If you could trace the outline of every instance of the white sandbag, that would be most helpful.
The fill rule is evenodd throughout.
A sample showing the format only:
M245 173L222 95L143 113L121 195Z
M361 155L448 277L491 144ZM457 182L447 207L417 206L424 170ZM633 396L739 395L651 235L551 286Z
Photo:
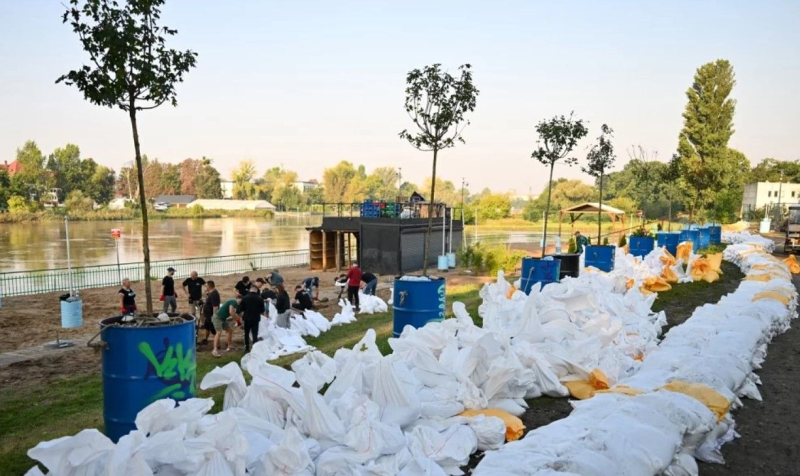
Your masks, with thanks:
M385 423L394 424L404 427L420 417L421 405L416 395L405 389L398 378L395 367L389 359L382 359L374 374L374 380L372 386L372 399L381 407L381 421Z
M356 321L355 313L352 304L349 303L349 301L342 299L339 303L342 309L341 312L337 313L332 320L331 323L332 326L345 325Z
M411 461L398 473L398 476L447 476L448 474L435 462L431 459L426 457L416 457Z
M313 388L317 391L321 390L324 385L332 382L336 375L336 362L330 357L319 351L314 351L306 354L303 358L299 359L292 363L291 367L295 374L297 382L302 386Z
M318 312L311 310L305 310L303 314L307 320L311 321L322 333L327 332L331 327L331 322L324 316Z
M280 444L270 448L265 455L261 458L260 465L257 465L254 475L259 476L288 475L295 476L314 476L314 465L303 442L303 438L295 428L289 428Z
M477 438L475 433L468 425L454 425L441 433L430 427L424 426L417 426L407 437L410 451L415 458L422 457L430 458L443 468L447 474L461 474L460 468L468 463L469 457L477 448Z
M237 362L230 362L221 368L217 367L205 375L200 385L200 390L206 390L224 385L227 386L225 392L223 403L223 410L238 406L241 401L244 397L247 390L247 385L240 367Z
M41 463L53 474L101 474L105 457L109 456L115 446L111 440L96 429L85 429L75 435L58 438L50 441L41 442L27 452L28 457Z

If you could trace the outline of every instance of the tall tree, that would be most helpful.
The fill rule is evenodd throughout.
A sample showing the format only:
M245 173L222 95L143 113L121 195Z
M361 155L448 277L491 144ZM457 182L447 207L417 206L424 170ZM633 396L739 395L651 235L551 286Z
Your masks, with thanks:
M17 149L15 158L21 166L21 170L15 174L11 179L11 186L14 193L24 197L27 200L39 201L43 199L45 193L50 186L49 180L51 176L44 167L45 163L45 157L34 141L29 140L25 142L23 146Z
M342 161L333 167L327 168L323 171L323 176L324 198L327 203L342 203L346 201L345 196L347 192L348 186L357 177L357 171L351 162L346 161Z
M469 122L465 117L466 113L474 111L479 91L473 86L471 65L467 64L458 67L461 74L459 79L440 69L441 64L434 64L421 69L415 69L409 72L406 79L406 90L405 109L417 128L414 134L405 129L398 135L418 150L433 152L431 189L429 198L428 223L423 268L423 274L427 275L433 218L433 208L435 200L436 168L438 152L455 146L456 142L466 143L461 135Z
M231 174L232 181L234 182L233 193L233 199L247 200L255 198L256 191L255 186L252 182L255 176L256 172L254 164L252 160L243 160Z
M166 37L175 35L178 31L159 24L164 0L127 0L121 5L118 0L69 0L69 6L63 16L63 23L69 23L79 38L83 49L90 57L91 62L60 77L57 81L76 86L91 103L110 108L117 107L128 113L131 125L139 184L139 196L142 215L145 293L147 314L153 314L150 272L149 228L137 120L138 111L157 108L166 102L177 105L175 86L196 63L197 54L189 50L183 52L166 48Z
M587 155L587 166L583 168L583 171L599 180L599 198L598 221L598 245L601 245L602 227L601 229L602 215L603 193L603 179L607 169L611 168L616 158L611 140L613 136L613 129L604 123L601 127L601 134L597 139L597 143L591 147Z
M569 156L579 140L586 136L588 132L582 120L575 119L572 112L569 117L561 116L556 116L549 120L543 120L535 127L540 139L537 142L538 148L532 153L532 157L544 165L549 166L550 170L548 184L552 184L555 163L562 160L569 166L577 163L577 158ZM550 211L550 192L553 187L548 187L548 195L543 228L542 257L544 257L547 244L547 235L548 219Z
M217 199L222 198L221 182L219 172L212 165L212 159L204 157L200 159L185 159L180 165L180 171L181 193L187 195L193 195L199 198Z
M0 210L7 208L7 202L11 195L11 180L9 175L7 171L3 169L0 169Z
M660 185L660 177L663 163L658 161L657 152L648 153L645 148L640 145L629 150L628 153L630 160L627 166L631 171L633 180L631 189L635 199L641 209L645 209L648 202L653 201L657 198Z
M682 181L685 185L685 191L690 197L690 220L698 209L704 208L710 191L720 190L725 178L726 168L724 163L728 152L728 142L734 131L733 120L736 102L729 97L735 84L734 69L727 60L721 59L704 65L697 69L692 86L686 92L688 102L683 114L684 125L679 137L678 151L679 155Z
M82 190L92 199L99 204L106 204L112 199L114 191L115 181L115 175L113 170L105 166L96 164L92 159L86 159L84 163L90 163L95 165L88 167L92 172Z

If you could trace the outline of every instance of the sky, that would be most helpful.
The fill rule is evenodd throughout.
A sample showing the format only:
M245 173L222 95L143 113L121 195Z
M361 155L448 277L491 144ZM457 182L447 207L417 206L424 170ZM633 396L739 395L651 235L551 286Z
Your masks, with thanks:
M656 1L361 1L167 0L163 23L180 31L169 45L198 52L198 65L178 88L178 108L166 106L139 115L142 152L170 163L207 155L226 178L242 159L253 159L260 173L278 164L296 170L302 179L322 178L323 169L343 160L366 165L367 171L380 166L402 167L403 179L419 183L431 173L431 154L415 150L397 134L413 125L403 109L405 77L409 70L437 62L454 73L462 63L471 63L479 96L462 144L440 153L437 174L460 185L463 177L472 189L514 190L519 194L538 193L547 181L547 169L530 158L536 142L535 126L540 120L572 112L589 123L589 135L574 152L583 163L589 146L605 122L614 129L618 169L629 159L628 150L639 145L666 161L676 149L687 91L698 66L722 57L731 61L737 77L735 131L730 143L755 163L764 158L800 159L800 27L800 2ZM69 142L80 145L82 155L117 169L134 158L130 124L125 112L90 105L75 88L55 83L56 78L88 61L72 31L61 23L62 0L0 0L0 160L12 160L16 149L32 138L46 154ZM556 166L555 176L590 180L578 167Z

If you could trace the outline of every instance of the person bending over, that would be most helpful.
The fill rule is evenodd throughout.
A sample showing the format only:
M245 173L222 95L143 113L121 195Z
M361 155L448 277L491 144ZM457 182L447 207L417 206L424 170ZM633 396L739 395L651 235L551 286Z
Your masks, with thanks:
M373 273L369 272L364 272L362 276L362 281L365 283L364 292L365 295L371 295L376 296L376 288L378 283L378 279Z
M297 285L295 289L295 294L294 301L292 305L293 308L302 311L313 309L313 301L308 291L301 285Z
M227 347L226 351L232 351L236 349L232 346L233 325L234 321L241 325L241 318L238 313L238 308L242 300L241 296L237 295L237 299L230 299L223 303L212 318L213 324L217 332L214 336L212 355L215 357L220 357L219 348L220 333L224 330L227 334Z

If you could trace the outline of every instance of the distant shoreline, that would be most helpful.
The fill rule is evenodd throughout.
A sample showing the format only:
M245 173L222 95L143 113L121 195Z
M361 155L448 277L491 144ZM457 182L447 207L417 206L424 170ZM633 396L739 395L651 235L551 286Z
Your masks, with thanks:
M113 210L104 209L89 211L67 212L62 209L56 211L50 210L44 210L32 212L0 212L0 224L12 224L63 221L67 214L71 221L128 221L141 220L141 214L137 209L127 209ZM148 211L148 220L224 218L228 217L235 218L258 218L273 219L277 216L281 216L285 214L297 214L292 212L274 212L270 210L195 210L187 208L172 208L165 212Z

